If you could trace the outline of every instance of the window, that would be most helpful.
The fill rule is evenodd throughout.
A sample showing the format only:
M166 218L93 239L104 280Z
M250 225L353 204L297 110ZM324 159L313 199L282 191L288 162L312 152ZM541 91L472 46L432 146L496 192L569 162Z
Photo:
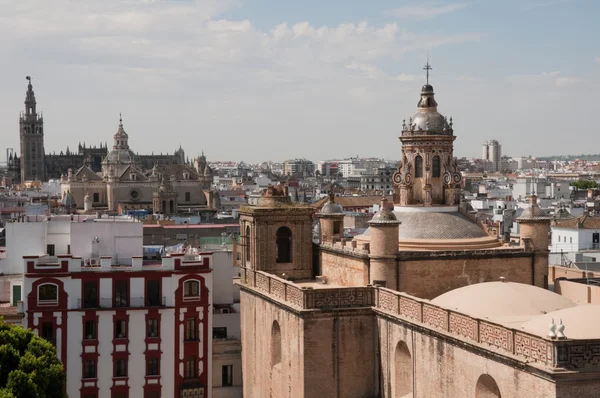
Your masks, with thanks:
M126 338L127 336L127 324L125 320L117 320L115 326L115 338Z
M436 156L433 157L432 162L432 177L434 178L438 178L441 176L441 172L440 157L436 155Z
M197 357L193 356L187 358L185 364L185 378L194 378L196 375L196 358Z
M146 280L146 301L148 306L157 306L161 305L160 290L160 280Z
M277 321L274 321L272 326L271 341L271 367L281 363L282 351L282 345L281 332L280 327Z
M246 262L250 262L251 252L251 244L250 231L250 227L248 226L246 227L245 244L246 258Z
M184 283L184 297L198 297L199 295L199 282L194 280L192 280Z
M423 160L421 156L419 154L415 159L415 178L422 178L423 176Z
M94 360L85 360L84 365L84 373L83 378L87 379L88 378L96 378L96 361Z
M190 192L185 192L185 200L186 202L190 202L191 198L191 196Z
M226 365L222 366L222 386L226 387L227 386L232 386L233 384L233 365Z
M225 327L213 327L213 339L227 339L227 328Z
M94 193L93 194L93 201L94 203L98 203L100 201L99 198L99 194L100 193L96 192Z
M112 392L111 398L128 398L127 392Z
M51 322L46 322L42 323L41 333L41 337L46 340L53 344L55 344L54 337L54 324Z
M55 254L55 245L53 244L49 244L47 245L47 249L46 251L49 256L54 256Z
M287 227L280 227L276 233L277 256L276 263L287 263L291 262L292 256L292 235L291 230Z
M196 318L189 318L187 319L186 319L185 340L195 340L197 339L196 326Z
M114 307L126 307L128 304L128 290L129 280L115 280Z
M158 319L154 318L152 318L147 320L147 337L158 337L159 335L159 323Z
M92 308L97 307L98 303L98 281L90 281L88 282L84 282L84 308Z
M48 303L52 302L56 303L58 299L57 296L57 285L53 284L44 284L39 286L38 295L38 299L40 302L44 302Z
M159 375L159 360L156 358L152 358L147 361L147 365L146 374L148 376L155 376Z
M126 377L127 375L127 361L124 359L117 359L115 362L115 366L114 371L115 377Z
M159 392L146 392L145 397L146 398L160 398Z
M334 221L333 224L333 234L339 234L340 232L340 224L342 224L338 221Z
M86 321L85 322L85 332L84 339L89 339L87 340L93 339L97 339L97 328L96 321L94 320L88 320Z

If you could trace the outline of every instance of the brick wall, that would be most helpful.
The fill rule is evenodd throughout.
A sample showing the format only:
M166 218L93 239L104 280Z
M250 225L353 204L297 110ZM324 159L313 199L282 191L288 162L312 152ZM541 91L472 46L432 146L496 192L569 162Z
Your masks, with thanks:
M368 264L368 258L359 258L354 256L337 253L328 252L321 250L321 274L328 278L329 283L344 286L364 286L369 283Z
M481 259L467 256L454 258L450 257L433 257L426 259L405 260L399 261L398 267L399 273L399 283L398 290L421 298L432 299L446 292L460 287L477 283L492 281L498 281L501 276L505 277L508 281L532 284L532 254L525 253L521 257L502 257L498 256ZM543 286L544 280L535 280ZM543 269L538 266L540 275ZM547 265L545 270L547 274Z

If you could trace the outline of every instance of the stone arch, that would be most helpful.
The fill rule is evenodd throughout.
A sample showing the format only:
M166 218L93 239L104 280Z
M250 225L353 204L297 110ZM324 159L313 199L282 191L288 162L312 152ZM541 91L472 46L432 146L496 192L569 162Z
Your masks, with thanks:
M276 263L290 263L292 260L292 231L287 227L283 226L278 229L276 233L277 255Z
M394 355L393 391L395 392L391 395L395 398L412 397L413 387L413 364L412 357L407 345L404 341L399 341L396 347Z
M501 398L499 387L495 381L490 375L486 374L482 374L477 381L475 395L476 398Z
M281 363L282 353L282 343L281 332L279 324L275 319L272 326L271 337L271 367L275 366Z

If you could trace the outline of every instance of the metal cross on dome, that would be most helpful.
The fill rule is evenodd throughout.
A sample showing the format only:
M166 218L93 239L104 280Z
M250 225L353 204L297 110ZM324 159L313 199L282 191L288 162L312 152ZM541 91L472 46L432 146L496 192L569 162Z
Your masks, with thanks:
M429 84L429 71L433 69L432 68L430 64L428 59L427 62L423 69L426 70L426 76L427 84Z

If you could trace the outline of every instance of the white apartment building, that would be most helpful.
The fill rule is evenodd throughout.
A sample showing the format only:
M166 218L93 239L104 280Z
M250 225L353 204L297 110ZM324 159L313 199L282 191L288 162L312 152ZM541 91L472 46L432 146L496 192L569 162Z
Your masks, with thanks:
M7 223L6 257L0 259L0 269L5 275L0 286L0 294L21 300L25 316L22 324L55 344L58 355L65 365L68 397L101 397L110 398L207 397L224 398L241 396L241 351L239 325L239 293L233 286L233 277L237 275L231 251L205 252L190 251L166 255L159 261L144 261L143 256L143 223L124 218L98 219L76 216L24 217L23 222ZM220 288L214 289L213 277Z

